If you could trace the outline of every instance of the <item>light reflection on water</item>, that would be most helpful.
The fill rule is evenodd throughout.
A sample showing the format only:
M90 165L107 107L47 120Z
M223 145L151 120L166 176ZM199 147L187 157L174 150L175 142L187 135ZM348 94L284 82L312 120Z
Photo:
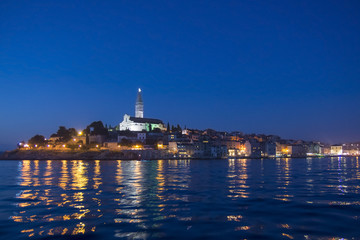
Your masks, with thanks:
M135 239L162 238L218 238L255 239L261 238L278 239L330 239L360 237L360 206L359 193L360 175L358 158L295 159L286 158L282 159L260 159L198 160L118 161L92 161L76 160L48 161L29 160L0 162L5 166L0 171L16 178L5 186L3 182L0 189L16 191L12 196L1 197L1 216L7 215L8 220L1 222L0 233L11 238L34 238L66 235L68 237L80 235L89 238L112 238Z

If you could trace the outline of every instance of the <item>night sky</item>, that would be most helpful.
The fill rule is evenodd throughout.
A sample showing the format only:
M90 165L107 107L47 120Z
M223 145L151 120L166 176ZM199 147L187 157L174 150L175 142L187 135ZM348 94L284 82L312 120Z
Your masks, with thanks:
M210 128L228 131L237 130L247 133L275 134L285 138L325 141L331 143L360 140L360 96L360 1L140 1L9 1L0 1L0 83L1 91L0 150L15 148L16 142L26 140L38 133L48 137L61 125L83 129L91 122L99 120L112 125L118 124L126 113L133 115L137 89L142 88L146 117L162 119L166 123L202 129Z

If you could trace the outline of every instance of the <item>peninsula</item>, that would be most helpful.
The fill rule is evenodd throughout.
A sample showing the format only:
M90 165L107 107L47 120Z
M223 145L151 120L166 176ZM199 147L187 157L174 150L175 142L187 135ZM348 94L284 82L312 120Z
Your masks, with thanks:
M360 142L343 143L332 145L316 141L311 141L283 139L276 135L254 134L245 134L239 131L229 132L208 129L204 130L181 128L179 124L175 125L164 124L162 120L144 117L144 104L141 89L138 89L135 106L135 117L125 114L122 122L114 126L103 124L101 120L93 122L84 129L78 130L60 125L57 131L48 138L38 134L27 141L22 141L17 144L17 149L0 154L0 159L60 159L98 159L102 160L109 159L129 160L134 159L199 159L244 158L304 157L311 156L340 156L344 155L359 156Z

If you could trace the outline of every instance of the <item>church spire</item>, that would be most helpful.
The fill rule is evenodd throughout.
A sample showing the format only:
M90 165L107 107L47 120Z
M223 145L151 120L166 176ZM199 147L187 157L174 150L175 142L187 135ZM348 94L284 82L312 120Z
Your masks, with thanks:
M138 90L136 102L135 109L135 117L139 118L143 118L144 112L144 107L142 98L141 93L141 89L139 88Z

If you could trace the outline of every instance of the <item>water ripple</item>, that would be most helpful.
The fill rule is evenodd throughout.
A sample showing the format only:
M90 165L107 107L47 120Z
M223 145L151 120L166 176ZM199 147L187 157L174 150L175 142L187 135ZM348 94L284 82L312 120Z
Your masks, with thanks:
M195 160L121 161L85 161L81 160L67 161L36 161L1 161L1 172L4 180L0 185L1 194L0 215L0 234L7 239L38 238L50 238L86 236L86 238L145 239L157 238L174 239L223 239L356 239L360 237L360 205L359 196L360 184L359 158L292 159L286 158L273 160L263 159Z

